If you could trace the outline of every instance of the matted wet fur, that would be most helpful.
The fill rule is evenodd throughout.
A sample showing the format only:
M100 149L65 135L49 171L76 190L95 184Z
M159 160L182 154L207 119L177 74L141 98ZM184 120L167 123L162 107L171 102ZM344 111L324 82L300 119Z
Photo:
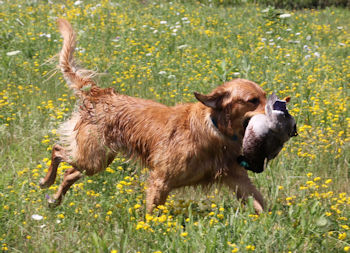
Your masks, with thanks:
M46 177L39 180L42 188L48 187L54 183L58 166L63 160L73 166L65 172L63 181L55 195L49 199L49 203L54 206L60 204L63 196L72 184L82 177L83 173L87 175L92 175L105 169L113 160L117 153L123 152L126 156L140 159L150 170L147 185L146 203L148 212L152 212L154 207L164 203L170 191L176 188L193 185L208 184L218 182L228 186L237 193L237 197L244 200L249 196L254 196L254 206L257 212L262 212L264 205L263 199L260 193L251 182L245 169L237 164L237 158L240 154L244 132L243 123L246 119L258 113L264 113L266 98L265 92L255 83L244 79L236 79L225 83L213 90L209 95L194 94L199 102L182 104L171 107L152 101L119 94L113 88L101 88L96 85L87 71L80 69L75 65L73 57L75 45L75 35L71 26L68 21L59 18L58 23L59 29L64 39L59 62L61 70L66 80L79 99L78 107L69 120L61 125L59 132L61 136L60 143L53 146L52 155L52 162Z

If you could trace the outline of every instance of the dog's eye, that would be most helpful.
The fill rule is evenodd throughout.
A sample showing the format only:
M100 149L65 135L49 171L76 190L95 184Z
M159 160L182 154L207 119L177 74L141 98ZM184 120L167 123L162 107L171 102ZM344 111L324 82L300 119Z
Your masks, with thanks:
M257 98L253 98L249 100L248 101L248 102L253 104L256 105L259 103L259 99Z

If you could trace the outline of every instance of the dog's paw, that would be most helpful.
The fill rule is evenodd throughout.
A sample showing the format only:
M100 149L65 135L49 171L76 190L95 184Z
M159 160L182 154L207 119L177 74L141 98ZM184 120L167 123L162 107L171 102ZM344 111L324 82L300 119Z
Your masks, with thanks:
M44 189L49 187L49 184L48 186L47 181L46 183L44 178L41 178L39 181L39 185L41 189Z

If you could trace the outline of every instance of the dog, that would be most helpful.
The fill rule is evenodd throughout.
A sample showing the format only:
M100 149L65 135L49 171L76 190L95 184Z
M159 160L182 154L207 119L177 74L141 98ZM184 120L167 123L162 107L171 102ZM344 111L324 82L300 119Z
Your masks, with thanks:
M63 19L58 19L58 28L63 37L63 44L59 57L59 66L67 83L79 99L78 105L71 118L59 127L60 143L53 145L51 163L46 176L39 181L41 188L46 188L54 184L59 163L65 161L73 167L65 171L63 180L56 193L48 199L50 206L59 205L69 188L84 175L93 175L104 170L114 159L117 154L122 152L125 156L138 159L151 170L147 179L146 202L146 209L150 214L156 206L164 204L170 191L174 189L186 186L206 185L214 183L224 184L236 192L236 196L244 201L250 196L254 198L253 203L255 210L260 213L264 208L264 201L262 195L251 182L245 169L236 162L241 152L244 131L243 122L257 114L263 114L266 102L266 92L254 82L243 79L235 79L215 88L210 94L206 95L194 92L197 103L181 104L171 107L152 101L120 94L112 88L102 88L97 85L87 70L80 68L76 65L73 57L76 40L76 36L69 22Z

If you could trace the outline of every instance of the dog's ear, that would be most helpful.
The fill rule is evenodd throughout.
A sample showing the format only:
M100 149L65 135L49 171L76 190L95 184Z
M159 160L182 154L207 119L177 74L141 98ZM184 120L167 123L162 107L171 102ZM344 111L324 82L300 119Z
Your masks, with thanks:
M227 92L219 93L218 92L211 94L207 95L199 94L201 93L194 92L196 99L206 106L211 108L214 109L222 109L223 104L223 100L227 94Z

